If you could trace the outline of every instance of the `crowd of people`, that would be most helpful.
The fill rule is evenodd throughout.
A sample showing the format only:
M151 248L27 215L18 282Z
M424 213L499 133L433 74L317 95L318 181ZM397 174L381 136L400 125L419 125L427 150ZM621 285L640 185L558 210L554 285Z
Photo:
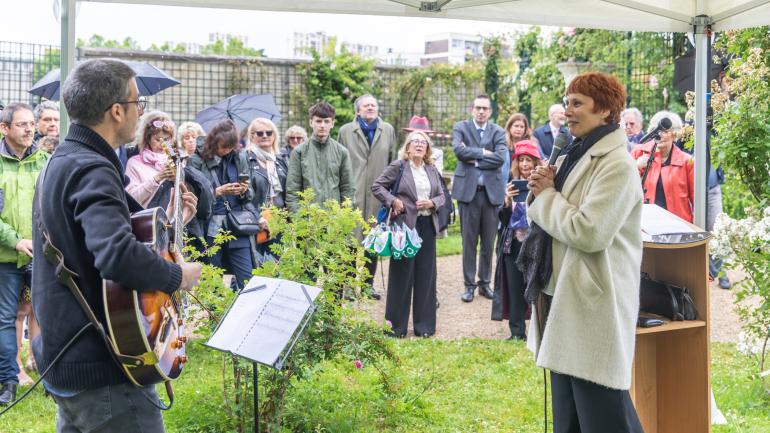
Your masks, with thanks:
M131 240L127 210L168 205L175 178L174 154L183 156L186 184L184 197L186 230L197 246L210 245L221 229L232 230L230 214L249 212L257 222L259 233L235 232L210 261L234 276L234 288L240 288L264 260L277 260L269 245L281 240L270 236L269 206L296 211L300 192L311 188L318 203L350 199L368 221L385 205L393 221L416 231L423 243L415 256L389 261L385 314L394 337L406 337L411 309L415 336L431 337L436 331L439 303L436 293L436 238L441 232L437 214L448 198L458 202L462 248L463 302L473 302L476 293L492 300L491 319L508 321L512 339L537 338L538 364L552 369L554 408L588 398L621 401L616 414L602 417L609 431L624 421L637 425L627 392L630 374L638 293L621 287L638 288L641 256L640 219L642 202L654 203L692 223L694 194L692 157L676 145L683 121L674 113L662 111L651 116L649 131L665 117L672 121L672 128L643 143L642 112L625 106L625 92L615 78L595 72L579 76L569 85L565 105L555 104L548 109L548 122L534 129L523 113L512 114L502 128L490 120L493 106L488 96L479 94L469 106L470 117L453 125L452 149L457 159L450 198L444 192L443 151L434 146L427 118L413 116L402 144L397 141L396 129L380 117L377 98L366 93L354 101L355 120L340 127L337 139L331 137L336 118L335 107L321 100L308 113L309 134L301 125L290 126L283 135L269 118L256 118L240 129L227 118L206 131L194 122L177 123L164 111L146 111L146 102L137 96L132 74L109 61L92 61L76 68L62 95L73 122L67 139L59 146L58 104L46 101L34 108L22 103L9 104L0 114L0 355L0 405L14 400L18 383L30 383L24 368L46 367L64 335L51 319L63 315L61 294L51 295L50 264L38 256L40 242L32 227L47 218L51 238L81 260L73 266L87 283L94 277L130 278L138 291L150 284L120 268L130 262L166 274L163 286L170 290L193 286L201 271L182 260L173 265L144 257ZM100 378L84 370L88 357L72 357L62 363L72 371L55 371L46 386L60 404L60 416L68 417L77 406L69 394L116 381L111 368ZM26 367L18 356L23 325L26 320L30 339L43 332L42 347ZM113 94L94 90L90 100L79 100L91 74L116 75ZM35 185L56 185L44 199L65 216L33 215ZM378 263L376 252L366 250L369 297L381 299L371 285ZM560 133L567 141L555 168L547 163ZM107 245L124 247L118 259L105 257ZM590 330L580 318L590 315L602 329ZM716 194L711 216L721 211L721 195ZM50 159L52 168L39 183L37 177ZM52 233L52 218L67 235ZM32 282L32 269L44 276ZM35 304L36 319L30 304L30 288ZM564 414L563 426L576 421ZM593 356L600 353L607 355L600 363ZM719 189L718 174L710 187Z

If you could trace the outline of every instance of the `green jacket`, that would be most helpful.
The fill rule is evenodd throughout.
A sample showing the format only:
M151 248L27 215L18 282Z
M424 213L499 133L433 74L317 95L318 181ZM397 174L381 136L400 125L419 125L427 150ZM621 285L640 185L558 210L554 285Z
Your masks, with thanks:
M353 198L355 194L355 188L353 183L350 157L347 149L339 143L330 137L325 144L311 138L293 150L290 157L286 185L286 204L289 211L296 212L299 199L298 193L308 188L314 190L316 203L322 204L328 200L335 200L341 202L346 198Z
M8 150L4 138L0 143L0 187L4 192L4 206L0 215L0 263L16 263L19 268L29 263L30 259L27 255L16 251L15 247L20 239L32 239L32 207L37 177L49 158L49 153L39 150L34 144L29 148L21 160Z

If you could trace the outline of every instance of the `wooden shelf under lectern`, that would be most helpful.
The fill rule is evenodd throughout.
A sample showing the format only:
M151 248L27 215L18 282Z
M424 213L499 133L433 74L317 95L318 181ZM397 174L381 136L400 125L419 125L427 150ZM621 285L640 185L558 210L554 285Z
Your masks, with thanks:
M632 388L630 392L645 433L707 433L711 431L710 394L710 332L708 272L708 239L682 244L661 244L645 241L641 270L657 281L663 281L685 287L689 290L696 306L699 320L691 321L668 322L661 326L650 328L637 328Z

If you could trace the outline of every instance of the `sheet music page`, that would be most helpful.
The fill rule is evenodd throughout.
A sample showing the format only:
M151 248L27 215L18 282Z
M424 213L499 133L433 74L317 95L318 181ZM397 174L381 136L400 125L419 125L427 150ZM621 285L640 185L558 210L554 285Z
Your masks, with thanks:
M320 292L319 288L285 280L262 277L253 277L238 297L214 334L206 344L211 347L217 348L267 365L272 365L276 362L305 316L312 302ZM266 288L253 291L248 290L265 284Z
M656 235L674 233L692 233L696 231L687 223L668 211L654 204L643 204L641 227L644 233L651 235Z

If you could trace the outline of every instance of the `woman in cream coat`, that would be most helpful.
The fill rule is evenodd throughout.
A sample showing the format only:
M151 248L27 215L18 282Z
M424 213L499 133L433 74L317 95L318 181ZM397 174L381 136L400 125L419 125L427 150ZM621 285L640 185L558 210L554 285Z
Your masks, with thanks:
M530 342L539 343L536 365L551 370L551 380L554 433L643 432L629 395L635 343L635 328L638 314L640 269L642 254L641 226L642 190L634 162L626 150L626 136L617 123L625 102L625 90L616 78L602 73L591 72L574 78L567 89L566 112L570 132L577 140L561 154L556 167L538 167L530 178L529 186L534 198L528 210L530 219L552 238L548 244L552 249L552 274L536 303L535 314L546 318L542 336L530 334ZM540 332L537 319L533 317L532 333Z

